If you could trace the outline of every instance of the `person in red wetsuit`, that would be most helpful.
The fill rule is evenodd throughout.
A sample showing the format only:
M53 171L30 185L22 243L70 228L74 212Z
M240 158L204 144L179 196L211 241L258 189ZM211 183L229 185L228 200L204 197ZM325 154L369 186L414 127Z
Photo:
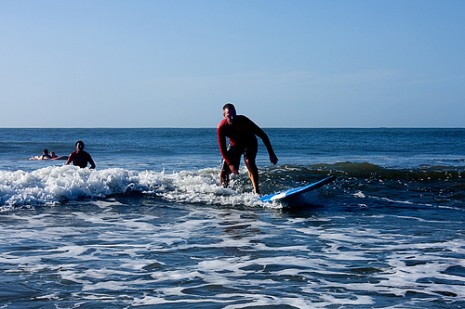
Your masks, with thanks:
M241 157L244 154L244 162L247 168L254 190L256 194L260 194L259 185L258 169L256 165L256 157L258 150L258 144L256 136L260 137L267 149L270 160L274 165L279 161L275 154L270 141L266 133L256 124L244 115L237 115L236 110L233 104L229 103L223 106L223 113L224 119L217 125L217 135L220 152L223 158L223 162L220 174L220 182L223 187L229 186L229 177L231 173L238 174ZM229 138L230 146L226 147L226 138Z
M87 163L90 163L90 169L94 169L96 166L91 156L88 152L84 151L84 146L85 148L84 142L80 140L76 142L76 151L72 152L69 156L66 162L66 165L68 165L72 162L74 166L78 166L82 168L83 168L87 167Z

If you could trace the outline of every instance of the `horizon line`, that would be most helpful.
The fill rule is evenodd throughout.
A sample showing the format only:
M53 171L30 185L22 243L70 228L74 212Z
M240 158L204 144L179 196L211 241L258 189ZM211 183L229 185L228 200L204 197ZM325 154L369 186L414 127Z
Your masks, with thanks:
M284 127L278 126L261 126L261 128L268 129L465 129L465 127L449 126L433 126L429 127L425 126L414 126L410 127L402 126L369 126L351 127L347 126L335 127L316 127L294 126ZM0 127L0 129L216 129L216 127L185 127L163 126L158 127L154 126L127 127L97 126L93 127L93 126L80 127L76 126L64 127L56 126L58 127L37 127L33 126L29 127L13 126L8 127Z

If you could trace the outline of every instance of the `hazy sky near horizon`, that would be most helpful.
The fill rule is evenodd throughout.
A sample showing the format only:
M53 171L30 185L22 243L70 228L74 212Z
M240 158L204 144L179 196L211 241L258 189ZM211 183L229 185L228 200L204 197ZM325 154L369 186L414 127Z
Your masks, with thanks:
M275 0L91 0L69 1L47 0L0 0L0 127L215 127L220 120L224 102L234 102L239 114L245 114L262 127L465 127L465 0L355 0L351 1Z

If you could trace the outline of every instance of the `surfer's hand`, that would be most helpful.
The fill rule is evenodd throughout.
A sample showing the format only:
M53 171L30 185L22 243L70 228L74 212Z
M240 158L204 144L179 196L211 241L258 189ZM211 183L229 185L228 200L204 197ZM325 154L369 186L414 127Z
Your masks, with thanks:
M270 159L271 163L275 164L273 165L277 164L278 160L277 156L273 153L274 154L270 154Z
M233 164L229 165L229 166L231 173L238 175L239 173L235 166Z

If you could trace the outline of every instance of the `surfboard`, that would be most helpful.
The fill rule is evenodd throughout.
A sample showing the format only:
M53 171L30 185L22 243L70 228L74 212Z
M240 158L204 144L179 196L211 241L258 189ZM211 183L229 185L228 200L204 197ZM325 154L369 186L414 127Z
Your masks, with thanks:
M334 181L337 178L334 176L330 176L319 181L303 186L286 190L263 196L259 199L264 202L270 202L268 203L279 201L285 201L290 199L295 198L302 194L319 188Z

